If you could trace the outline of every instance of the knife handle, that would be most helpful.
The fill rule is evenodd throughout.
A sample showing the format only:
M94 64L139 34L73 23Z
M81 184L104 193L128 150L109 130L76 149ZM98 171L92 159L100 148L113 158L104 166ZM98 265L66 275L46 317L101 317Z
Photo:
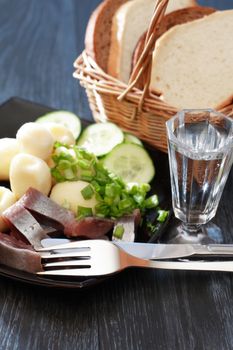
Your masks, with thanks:
M148 263L146 267L144 264L144 267L159 269L185 270L189 270L198 271L196 270L205 271L216 271L233 272L233 261L210 261L212 262L206 261L148 261Z
M199 254L203 254L227 255L233 255L233 245L231 244L211 244L204 246L200 246L200 248L197 253Z

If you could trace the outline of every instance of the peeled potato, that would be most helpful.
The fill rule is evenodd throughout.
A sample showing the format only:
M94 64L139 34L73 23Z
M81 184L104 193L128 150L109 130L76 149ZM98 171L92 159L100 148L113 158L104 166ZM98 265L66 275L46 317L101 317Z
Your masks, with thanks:
M25 124L21 126L16 135L16 138L18 141L21 152L33 155L44 160L48 159L51 154L53 149L54 141L53 137L47 128L40 124L31 122Z
M77 214L77 207L80 206L90 208L92 208L93 214L95 213L95 207L98 202L97 201L95 197L95 195L93 195L91 199L84 199L81 192L82 189L89 185L89 183L84 181L72 181L68 182L64 182L56 184L52 189L50 196L50 198L60 205L63 206Z
M48 195L50 191L52 182L50 170L47 164L41 159L32 155L23 153L15 156L12 160L10 168L10 182L11 188L17 199L21 197L25 193L29 187L33 187L41 192L46 195Z
M16 202L16 198L15 196L9 189L2 186L0 186L0 231L3 232L7 229L7 226L1 216L1 215L3 212L4 211Z
M17 140L14 138L3 138L1 139L0 140L0 180L9 180L9 172L10 164L12 159L19 151L19 146Z
M74 145L75 143L75 139L71 131L64 126L60 124L56 123L49 122L44 124L43 124L50 132L52 134L54 141L57 141L67 145Z

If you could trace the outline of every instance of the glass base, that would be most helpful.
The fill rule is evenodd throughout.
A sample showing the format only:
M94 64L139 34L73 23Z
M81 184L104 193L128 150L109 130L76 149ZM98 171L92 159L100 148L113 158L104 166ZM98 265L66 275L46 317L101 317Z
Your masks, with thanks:
M167 229L167 231L164 236L163 241L167 243L180 244L206 244L223 243L223 235L221 230L215 223L210 222L205 225L198 226L198 230L192 230L189 226L188 230L183 223L176 219L174 219Z

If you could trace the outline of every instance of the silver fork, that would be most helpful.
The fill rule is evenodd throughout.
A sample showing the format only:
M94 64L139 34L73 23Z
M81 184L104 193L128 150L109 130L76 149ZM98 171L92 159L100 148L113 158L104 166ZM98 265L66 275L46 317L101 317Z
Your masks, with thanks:
M130 267L136 267L162 269L183 270L219 271L233 272L233 261L156 261L146 260L130 255L109 241L99 240L90 240L86 241L83 241L68 243L47 248L38 249L41 255L43 263L44 271L38 273L38 275L69 276L103 276L116 273ZM62 260L60 261L52 261L54 260Z

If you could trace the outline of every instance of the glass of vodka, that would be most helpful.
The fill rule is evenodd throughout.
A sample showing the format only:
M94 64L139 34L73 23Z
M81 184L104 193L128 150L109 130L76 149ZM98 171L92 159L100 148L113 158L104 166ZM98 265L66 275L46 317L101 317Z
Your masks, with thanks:
M201 110L196 110L186 109L179 112L166 123L168 140L168 150L172 196L172 201L175 217L181 220L174 226L170 235L170 241L178 243L206 243L214 241L213 236L217 241L221 241L221 232L219 228L209 221L215 216L218 206L233 160L233 120L211 109Z

